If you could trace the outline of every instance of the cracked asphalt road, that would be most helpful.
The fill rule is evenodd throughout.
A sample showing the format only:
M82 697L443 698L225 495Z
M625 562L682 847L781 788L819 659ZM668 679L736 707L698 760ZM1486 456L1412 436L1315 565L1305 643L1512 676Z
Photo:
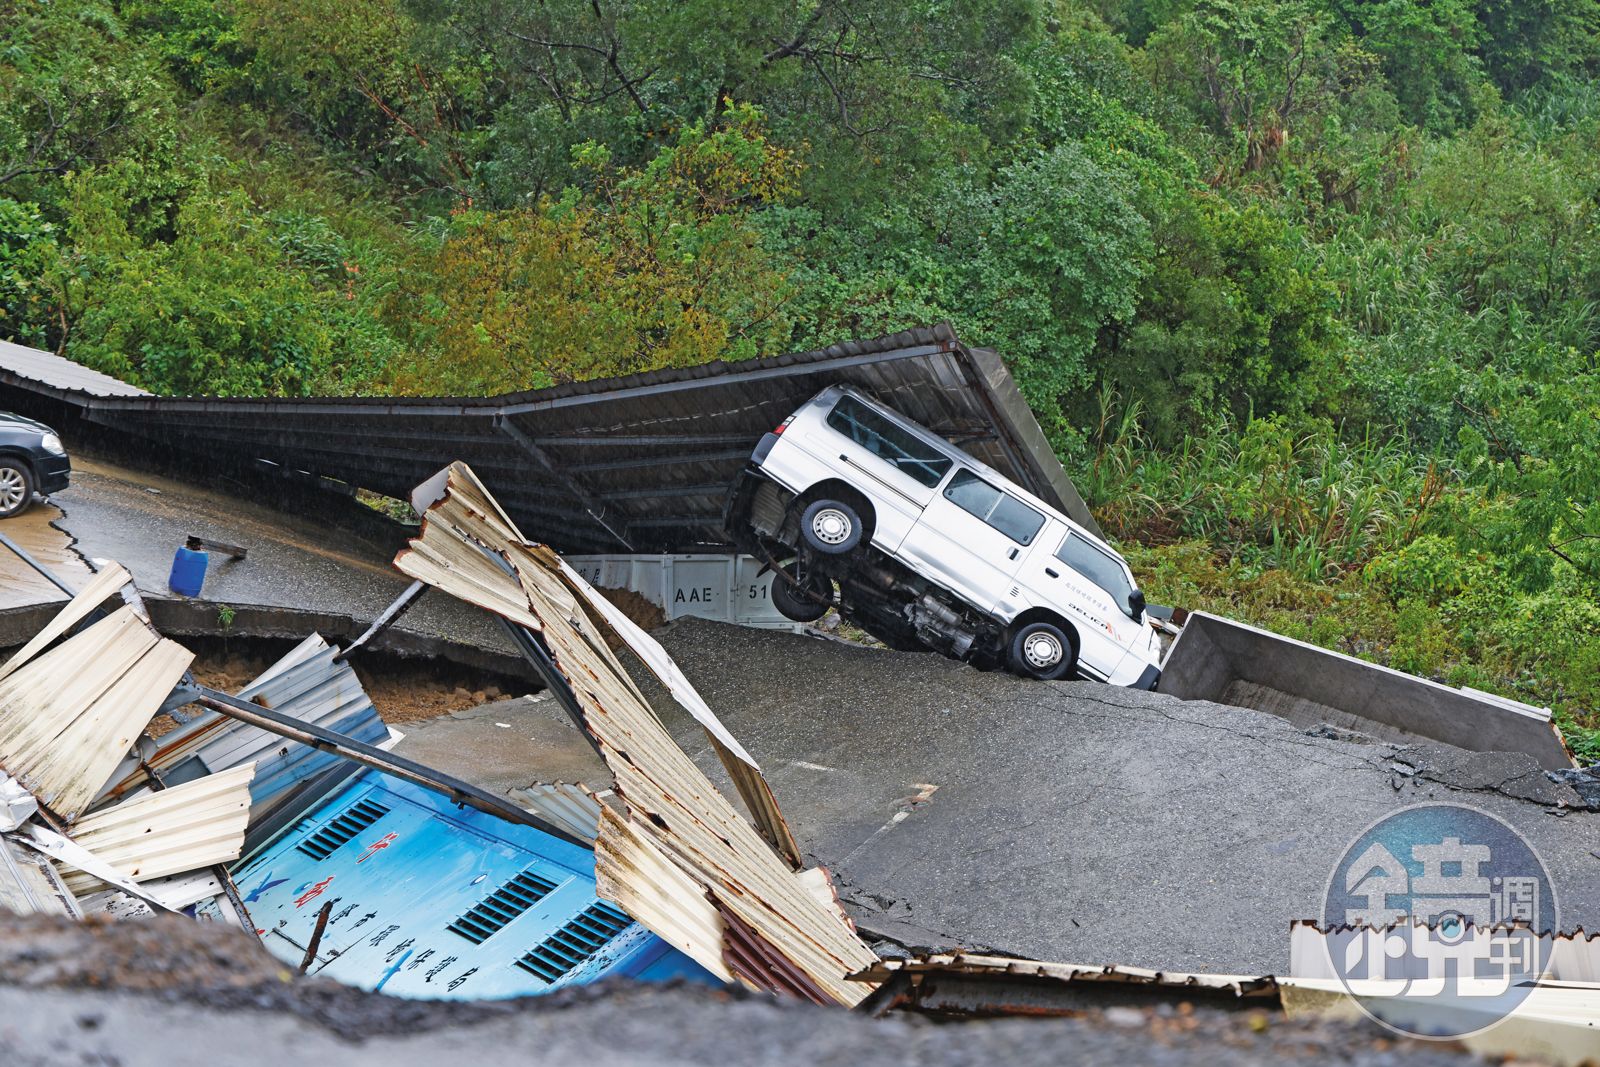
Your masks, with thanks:
M1562 927L1600 927L1600 814L1560 808L1576 795L1546 780L1527 756L1396 747L1313 735L1265 713L1082 682L1038 683L974 670L937 656L885 652L807 637L683 619L656 634L728 727L761 763L803 849L838 876L847 906L864 929L916 946L989 948L1044 959L1250 974L1286 971L1290 921L1318 916L1326 883L1343 850L1369 824L1400 807L1433 800L1468 804L1500 817L1521 831L1544 859L1560 894ZM726 779L699 731L664 694L651 693L679 740L720 786Z

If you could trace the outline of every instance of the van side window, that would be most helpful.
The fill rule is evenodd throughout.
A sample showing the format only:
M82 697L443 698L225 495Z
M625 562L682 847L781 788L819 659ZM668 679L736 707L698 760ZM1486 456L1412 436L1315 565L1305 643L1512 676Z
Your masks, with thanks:
M1059 560L1108 593L1123 611L1131 616L1129 597L1132 587L1122 567L1102 549L1076 534L1069 534L1056 554Z
M943 495L961 508L1022 545L1029 545L1045 522L1044 517L1033 509L991 485L969 470L963 469L957 471Z
M825 420L829 426L881 458L928 488L934 488L953 465L953 461L943 455L934 447L847 394L838 401Z

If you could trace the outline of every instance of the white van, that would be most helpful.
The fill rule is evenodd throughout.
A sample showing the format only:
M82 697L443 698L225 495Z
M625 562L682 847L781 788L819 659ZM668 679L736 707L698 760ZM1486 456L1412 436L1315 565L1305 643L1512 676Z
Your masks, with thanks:
M933 433L846 385L823 390L762 439L730 493L725 526L737 543L775 567L772 597L777 610L797 621L814 621L835 605L842 615L894 648L930 648L958 658L1042 679L1082 676L1124 686L1151 689L1159 677L1160 645L1157 631L1146 617L1144 598L1124 560L1110 547L1062 514Z

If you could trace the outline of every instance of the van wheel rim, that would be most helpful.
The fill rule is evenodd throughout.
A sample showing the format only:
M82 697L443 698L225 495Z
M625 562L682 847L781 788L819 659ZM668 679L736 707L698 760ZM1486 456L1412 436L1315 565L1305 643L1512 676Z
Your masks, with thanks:
M1036 633L1028 637L1024 644L1023 650L1025 659L1030 667L1041 670L1049 669L1059 664L1063 656L1062 644L1053 635L1046 633Z
M19 507L23 503L26 490L25 480L21 471L10 467L0 468L0 511L8 512Z
M845 542L851 534L852 524L850 519L842 510L831 508L820 509L813 517L811 524L812 533L821 542L828 545L838 545Z

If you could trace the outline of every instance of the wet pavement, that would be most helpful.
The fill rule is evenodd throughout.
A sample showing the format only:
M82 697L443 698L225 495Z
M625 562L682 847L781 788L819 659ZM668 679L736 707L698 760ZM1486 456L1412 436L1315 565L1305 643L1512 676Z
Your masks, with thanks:
M1515 826L1542 856L1560 896L1562 927L1600 928L1600 815L1552 806L1576 795L1548 781L1526 755L1477 754L1465 764L1414 750L1312 736L1267 713L1082 682L1040 683L974 670L940 657L867 649L815 638L681 619L656 634L725 724L763 766L803 851L836 874L847 908L863 928L919 947L984 947L1039 959L1248 974L1285 972L1291 920L1318 916L1325 887L1342 852L1368 824L1400 807L1428 801L1454 802L1490 812ZM726 778L698 727L665 696L647 689L677 738L721 788Z
M86 583L92 572L81 556L72 547L72 538L57 526L63 516L60 508L48 502L39 502L23 514L0 523L0 533L17 544L33 558L47 567L68 587L76 590ZM37 605L63 602L68 595L11 552L0 546L0 611Z
M242 546L250 551L242 561L212 551L200 603L230 607L241 618L251 617L239 609L254 607L345 617L363 624L376 616L409 584L390 564L405 537L400 526L375 520L363 523L355 502L327 494L320 513L295 513L76 454L71 487L51 497L64 514L54 520L54 527L32 521L50 512L39 507L0 530L7 533L19 521L49 558L59 561L71 557L65 541L76 538L75 552L83 557L115 559L129 570L146 599L186 600L166 587L174 552L190 535ZM515 652L496 624L480 611L434 593L423 598L397 625L399 631L500 651L511 657Z

